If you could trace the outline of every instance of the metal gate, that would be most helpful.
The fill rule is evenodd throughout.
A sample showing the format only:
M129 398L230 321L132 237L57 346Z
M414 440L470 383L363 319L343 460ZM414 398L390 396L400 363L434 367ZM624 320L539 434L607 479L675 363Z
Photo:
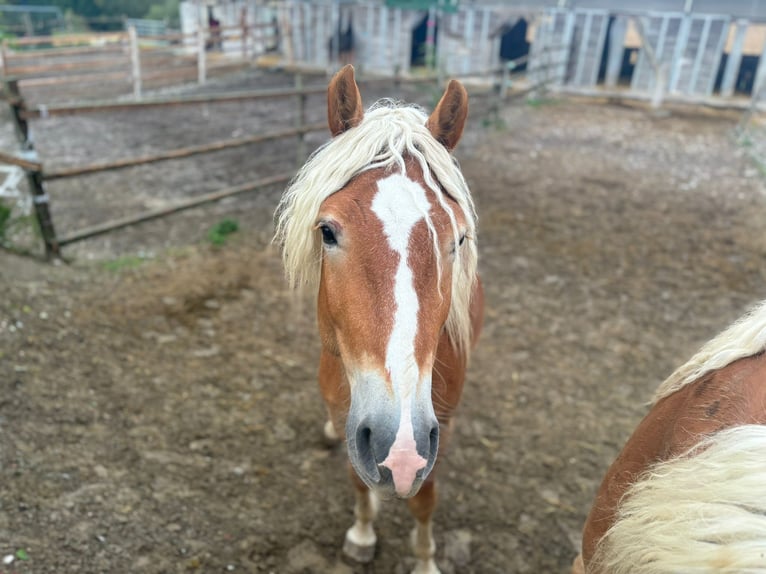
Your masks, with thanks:
M644 35L643 40L649 44L654 51L657 64L666 66L669 72L668 85L669 91L687 95L700 95L709 96L713 92L723 50L729 32L730 18L720 15L687 15L679 13L652 13L642 18ZM655 72L644 50L641 50L633 76L631 87L636 90L648 91L653 88L655 80Z
M530 73L533 74L532 83L537 83L548 78L558 83L584 87L593 86L597 83L609 22L609 12L601 10L582 10L568 11L554 9L547 10L539 21L530 54Z

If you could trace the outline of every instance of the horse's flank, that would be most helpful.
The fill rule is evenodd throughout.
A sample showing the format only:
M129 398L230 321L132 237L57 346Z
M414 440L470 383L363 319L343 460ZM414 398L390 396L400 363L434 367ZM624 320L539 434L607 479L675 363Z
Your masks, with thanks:
M446 199L445 194L456 202L464 215L468 240L454 264L452 302L446 328L453 344L466 354L472 340L470 310L471 295L476 281L477 255L475 242L476 218L472 199L466 183L455 161L444 146L436 141L426 125L428 116L417 107L398 105L386 99L371 107L357 126L340 133L314 153L287 188L278 209L275 241L282 244L284 264L289 283L293 286L308 286L314 288L318 285L321 267L321 243L315 230L320 207L325 200L348 184L358 174L372 169L383 168L392 172L406 173L407 161L415 161L419 165L425 184L434 193L439 205L450 215L455 241L459 239L455 216ZM424 214L434 242L436 237L428 214Z

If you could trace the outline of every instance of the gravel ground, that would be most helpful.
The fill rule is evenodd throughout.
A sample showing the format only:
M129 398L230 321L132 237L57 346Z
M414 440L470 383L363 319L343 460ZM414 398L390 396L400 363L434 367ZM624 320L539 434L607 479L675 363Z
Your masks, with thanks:
M403 503L386 503L378 522L379 549L373 564L363 567L346 561L339 552L345 529L351 524L353 499L342 450L328 450L320 441L324 414L315 382L318 348L311 300L299 300L285 290L278 254L269 245L272 212L280 193L275 189L112 234L67 248L72 264L56 266L0 251L0 522L0 557L25 549L28 558L3 567L10 572L145 572L404 573L412 566L407 543L411 522ZM473 358L453 443L439 470L442 497L434 520L438 561L444 573L564 573L576 554L579 532L602 474L642 415L655 386L698 347L766 293L766 186L758 168L731 134L739 116L680 108L658 117L641 108L572 101L544 101L510 106L490 122L478 104L457 155L475 195L480 217L480 268L488 292L485 331ZM244 181L292 165L295 151L290 142L50 184L56 224L63 230ZM181 109L135 116L113 115L41 122L36 128L42 158L57 166L200 143L275 126L290 113L281 107L237 104L195 113ZM224 216L236 216L241 228L222 249L209 246L205 238L208 228ZM311 119L322 120L323 103L311 101ZM408 94L430 105L432 93Z

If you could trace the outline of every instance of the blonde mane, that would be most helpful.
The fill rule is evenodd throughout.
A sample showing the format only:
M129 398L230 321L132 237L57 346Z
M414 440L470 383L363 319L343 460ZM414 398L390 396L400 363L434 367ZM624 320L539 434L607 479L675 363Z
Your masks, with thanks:
M706 344L685 364L679 368L666 380L658 388L653 398L654 403L671 394L711 372L724 367L737 360L757 354L766 349L766 301L762 301L732 325Z
M444 146L433 137L425 125L428 117L419 107L398 104L389 100L381 100L370 108L359 125L336 136L317 150L309 159L288 186L277 209L275 242L281 245L284 265L290 287L318 287L321 270L321 243L315 229L316 221L321 205L328 197L342 189L355 176L370 169L383 168L406 173L405 158L411 158L417 161L423 173L425 183L434 194L439 204L449 215L456 242L459 234L454 214L446 199L445 194L456 201L465 216L467 242L457 252L453 270L452 301L446 327L454 345L464 353L469 349L471 340L470 302L477 271L476 216L471 194L456 162ZM440 254L430 217L425 217L434 241L435 253Z

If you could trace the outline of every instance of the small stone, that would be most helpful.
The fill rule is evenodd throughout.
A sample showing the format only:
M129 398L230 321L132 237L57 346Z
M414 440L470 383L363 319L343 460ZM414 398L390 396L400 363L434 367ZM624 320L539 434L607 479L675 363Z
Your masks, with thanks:
M283 421L280 420L275 424L274 429L274 435L278 440L287 442L292 440L296 437L296 433L294 429L293 429Z
M96 465L94 468L94 472L96 476L102 479L103 479L107 478L108 474L107 470L104 466L100 465Z
M472 535L470 531L462 529L445 532L444 538L444 551L445 559L451 562L459 571L470 563Z
M326 572L329 568L326 560L321 554L317 546L310 540L304 540L303 542L289 550L287 556L288 563L287 567L287 571L292 573L313 572Z
M220 353L220 348L215 345L211 347L206 349L199 349L192 352L192 355L197 358L210 358L216 356Z
M3 564L5 565L9 565L13 563L15 559L15 555L10 554L3 557Z

